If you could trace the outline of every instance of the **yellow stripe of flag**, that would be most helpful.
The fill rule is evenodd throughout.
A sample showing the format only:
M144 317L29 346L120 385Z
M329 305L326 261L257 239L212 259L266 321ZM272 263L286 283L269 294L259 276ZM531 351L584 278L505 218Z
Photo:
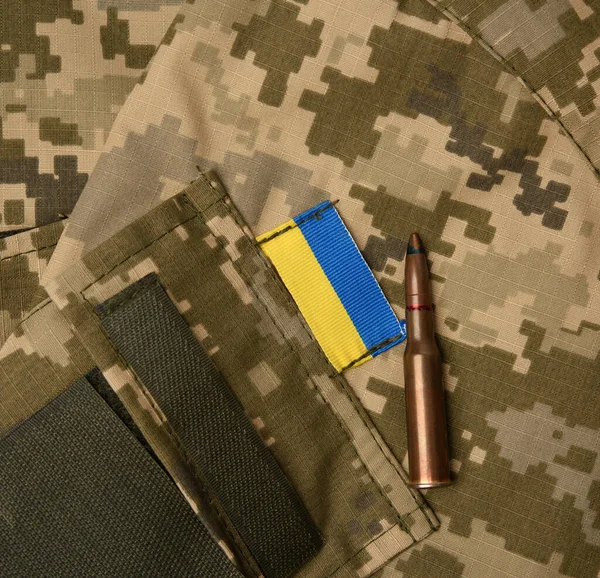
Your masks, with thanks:
M334 367L339 371L365 354L366 347L333 287L313 253L300 228L291 220L257 239L266 255L270 258L287 288L290 292L324 352ZM287 227L293 227L284 233L265 241L270 236Z

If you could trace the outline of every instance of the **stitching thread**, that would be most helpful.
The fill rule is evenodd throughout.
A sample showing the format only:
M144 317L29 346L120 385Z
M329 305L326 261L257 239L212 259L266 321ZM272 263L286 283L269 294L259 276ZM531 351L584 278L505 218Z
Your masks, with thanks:
M95 311L95 307L82 292L80 292L87 305L88 311L93 316L93 321L104 337L110 349L122 365L131 375L139 391L161 419L163 423L165 432L178 451L188 469L192 473L202 489L208 497L212 509L224 526L225 531L238 547L238 553L256 574L260 575L256 562L246 555L247 548L225 513L219 502L208 489L201 473L193 463L170 423L131 365L124 359L118 350L113 344L101 323L100 318ZM113 312L133 298L138 293L134 291L129 296L110 312ZM169 476L173 479L170 472Z
M364 416L364 409L355 396L353 392L348 391L349 386L343 376L332 367L319 344L314 338L301 314L298 318L308 335L311 341L317 345L317 350L321 358L334 372L328 376L336 381L357 412L359 417L382 453L384 458L392 467L407 485L408 480L405 473L401 467L397 467L389 458L381 440L374 436ZM262 251L258 249L258 244L253 237L244 236L249 240L254 253L266 266L266 274L274 281L273 285L287 304L293 308L297 308L285 286L278 279L272 266ZM231 217L242 227L240 223L241 218L233 206L229 198L225 196L221 199L225 208ZM267 307L259 296L252 283L244 273L240 271L249 286L257 296L258 300L263 306L281 333L282 331ZM427 504L421 494L406 485L406 487L415 500L417 504L423 505L422 510L425 515L424 508ZM344 432L346 430L337 413L323 397L313 380L309 375L310 381L323 400L330 408ZM358 456L368 472L375 485L380 486L373 478L363 459ZM426 515L427 522L432 530L437 530L436 526L432 524L429 515ZM385 493L380 492L392 509L396 510ZM296 351L300 361L300 365L306 370L300 354ZM403 517L396 511L396 518L401 521ZM235 267L240 267L232 262Z
M2 262L13 258L32 253L37 253L43 250L51 247L55 247L57 245L57 241L48 245L46 245L42 247L36 248L11 255L3 257L0 257L0 262Z
M338 202L338 200L335 200L324 207L318 210L297 222L282 229L273 234L268 237L257 242L259 245L268 242L281 235L301 226L303 224L313 219L320 220L322 213L329 209L334 207Z
M350 442L350 435L337 412L333 408L329 402L324 399L317 385L308 373L301 356L291 341L285 338L279 325L247 276L237 262L233 262L229 256L221 239L213 234L204 217L204 213L220 202L239 227L254 253L265 266L265 272L280 296L288 305L295 306L278 282L264 254L258 250L258 243L244 232L239 215L232 208L228 198L217 191L220 197L201 210L196 207L185 191L184 191L174 199L180 199L194 210L194 214L183 220L178 222L162 234L156 237L135 252L128 255L84 287L78 291L94 315L92 305L83 293L87 289L108 275L126 261L146 249L181 225L197 219L205 226L224 252L227 258L242 276L257 299L275 325L291 352L298 358L299 364L311 384L322 400L330 409L346 439ZM380 441L372 433L353 397L347 390L345 382L335 370L333 374L328 376L339 384L343 392L357 411L360 419L381 451L385 460L398 474L405 483L405 474L390 460ZM361 456L356 454L383 499L392 509L397 524L402 530L408 529L408 535L415 541L415 537L405 523L405 519L415 511L402 515L395 508L379 483L375 479ZM110 348L117 357L130 372L143 394L147 395L134 371L121 357L107 337L98 319L97 323L108 343ZM407 488L425 517L431 529L435 530L425 509L426 505L419 494ZM181 449L179 441L173 437L171 425L166 421L167 427L165 431L171 437L177 448ZM216 512L225 525L225 529L237 545L239 545L237 537L231 534L231 528L223 518ZM298 320L304 328L310 340L316 344L301 315ZM331 367L317 342L317 350L322 362ZM242 557L254 570L255 566L254 560L248 560L245 554L241 552ZM202 182L215 190L203 174ZM189 465L189 459L184 451L182 456ZM348 558L336 571L352 559ZM148 398L150 405L155 409L155 404ZM363 551L363 546L353 557ZM323 208L328 209L333 204ZM197 468L191 467L194 472ZM216 500L210 503L217 504ZM373 540L380 538L383 534Z
M360 550L355 553L343 563L337 567L329 574L324 577L326 578L333 578L337 572L347 564L353 560L359 555L370 545L387 534L395 528L395 526L393 526L387 530L364 545L364 547ZM413 544L417 542L411 534L411 538L413 539ZM374 570L374 571L381 567L383 563ZM368 574L371 575L372 571Z
M529 81L513 66L509 63L507 59L499 53L489 44L472 28L468 25L456 14L452 10L450 6L446 8L440 6L436 0L425 0L437 10L448 17L452 21L464 30L479 43L498 61L524 84L534 97L538 98L543 104L547 111L551 113L549 116L555 120L568 135L570 139L580 151L596 175L600 177L600 170L593 163L589 155L574 137L572 133L564 124L559 115L561 111L555 112L540 94L538 90L535 90Z
M270 241L292 230L313 219L319 220L323 212L335 206L340 201L336 200L318 210L292 225L290 225L266 238L256 242L261 245ZM378 351L387 345L405 336L405 334L398 334L386 339L372 347L355 359L350 362L340 370L340 373L352 367L370 355Z
M384 340L378 344L372 347L365 352L347 365L340 369L340 374L358 363L363 359L376 352L393 342L401 338L406 337L406 334L398 334Z
M364 408L360 406L353 393L348 391L349 386L344 378L332 367L318 343L314 338L303 317L298 315L299 321L304 328L310 340L317 345L317 350L321 358L334 372L327 375L336 381L357 412L363 424L369 431L373 439L381 451L384 458L392 467L407 485L408 482L405 472L388 458L387 451L379 439L373 435L364 417ZM262 251L258 249L258 243L251 237L244 235L250 242L255 254L266 266L265 272L273 282L273 287L277 288L278 292L284 301L293 308L298 308L287 291L284 291L285 286L279 282L269 261ZM413 497L416 503L420 505L429 525L432 530L437 530L424 508L428 506L422 495L406 485L409 492ZM229 199L226 195L221 200L226 210L238 225L243 228L240 222L241 218L233 208ZM281 333L282 331L267 307L258 295L252 283L243 272L239 271L259 301L263 306ZM310 382L334 415L343 431L347 431L337 413L322 396L319 389L309 375ZM374 479L362 458L358 456L376 486L381 487ZM395 509L388 497L382 492L380 492L393 509ZM300 359L300 365L305 369L300 354L294 350ZM402 521L402 516L396 512L397 519ZM240 266L232 262L238 270ZM204 223L203 215L198 211ZM231 261L228 254L227 258ZM286 343L290 340L285 339Z
M87 285L78 290L81 294L93 285L110 274L118 267L128 260L146 249L156 242L172 232L176 228L196 218L198 215L193 215L174 225L174 226L145 245L138 250L132 253L116 264ZM83 259L85 260L85 255Z
M227 258L242 276L257 299L273 322L291 351L297 356L301 367L312 386L330 410L336 419L345 436L349 439L349 433L341 418L328 401L322 395L319 388L308 372L300 354L291 340L286 339L277 321L259 295L251 281L238 263L231 260L221 239L215 235L213 236L225 253ZM394 517L402 529L406 528L403 517L395 508L379 483L375 479L361 456L357 453L357 457L365 468L369 476L377 488L381 496L388 504L394 512ZM384 458L397 472L406 483L405 476L401 474L387 456L376 437L372 435L371 431L364 419L362 412L358 411L359 417L382 452ZM339 373L328 376L335 379L341 386L344 393L355 409L360 410L349 393ZM321 358L326 364L330 365L320 347L306 326L302 317L299 318L311 341L317 345L317 350ZM244 235L250 242L250 247L263 263L268 265L266 258L262 251L258 251L258 245L255 240ZM228 199L223 197L223 206L231 217L238 223L238 219ZM295 307L290 297L283 292L280 284L276 282L272 285L277 288L278 292L287 303ZM273 271L269 265L265 270L266 275L273 281L277 281ZM205 225L210 229L203 216L199 211L198 213ZM415 542L416 540L409 528L408 533ZM412 496L416 495L408 488Z

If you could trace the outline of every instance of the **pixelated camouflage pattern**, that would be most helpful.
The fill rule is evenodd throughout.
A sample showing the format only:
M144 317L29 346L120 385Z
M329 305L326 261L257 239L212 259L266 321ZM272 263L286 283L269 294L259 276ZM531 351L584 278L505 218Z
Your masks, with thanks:
M562 0L428 3L423 0L365 2L264 0L250 2L230 1L183 4L168 45L159 47L143 84L127 99L45 275L49 281L63 268L196 177L198 169L215 169L256 236L325 199L339 199L338 209L399 316L404 308L403 257L408 233L418 230L429 252L439 341L443 351L455 486L426 494L443 525L440 530L378 572L378 576L551 576L596 577L600 570L600 483L598 476L600 381L600 321L599 182L593 165L597 143L597 6L584 0ZM398 460L405 460L401 346L346 374L349 382Z
M596 170L600 170L600 142L597 137L600 129L600 4L593 0L509 0L501 3L496 0L427 0L475 38L496 57L530 89L543 106L547 106Z
M443 525L375 574L378 578L448 576L553 576L596 577L600 570L600 513L599 446L600 318L599 185L593 164L597 164L598 8L586 0L499 0L480 3L410 0L369 3L271 0L185 3L175 19L144 77L125 102L45 275L46 283L75 260L196 178L198 169L214 168L255 234L262 233L321 200L340 199L339 210L399 315L404 307L402 263L407 235L417 229L429 251L439 339L443 352L455 486L426 494ZM346 375L384 440L399 460L406 460L402 379L402 345ZM49 358L36 352L51 341L41 324L25 340L21 325L1 350L15 362L1 367L8 376L27 360ZM30 406L46 385L39 364L36 379L19 381ZM153 263L134 276L124 271L109 294L154 268ZM194 289L188 288L175 299L182 311ZM349 575L367 575L372 568L367 560ZM21 206L11 203L6 209L13 220L20 218ZM154 214L151 227L164 227L168 216ZM8 415L22 413L23 401L16 401ZM44 129L72 130L47 120ZM120 17L125 2L112 2ZM79 329L87 348L86 322ZM106 244L100 254L114 259ZM14 143L2 146L10 158ZM66 371L56 358L54 371ZM176 254L165 246L165 260ZM140 239L148 231L133 228Z
M58 221L45 226L0 238L0 346L6 341L12 332L33 308L48 297L40 281L44 271L64 228L64 221Z
M133 415L169 471L182 460L177 437L144 388L102 331L94 307L153 271L227 381L299 493L325 539L325 548L297 575L308 577L368 576L396 554L433 532L438 522L419 494L407 488L405 473L386 446L344 379L337 375L302 322L293 303L214 176L200 178L177 197L167 201L95 249L49 284L49 294L102 372ZM253 560L243 550L244 565L253 568ZM229 527L225 512L219 513ZM237 542L235 528L229 528Z
M71 212L94 167L120 107L136 84L172 21L182 0L157 0L117 1L87 0L41 1L1 0L0 6L0 92L2 103L0 114L0 231L29 228L50 223Z

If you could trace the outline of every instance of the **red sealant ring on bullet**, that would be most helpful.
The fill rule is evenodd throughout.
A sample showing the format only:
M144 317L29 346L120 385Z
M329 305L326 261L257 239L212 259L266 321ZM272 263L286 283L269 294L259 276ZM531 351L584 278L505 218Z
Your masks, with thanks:
M406 307L407 311L422 310L432 310L432 307L428 305L410 305Z

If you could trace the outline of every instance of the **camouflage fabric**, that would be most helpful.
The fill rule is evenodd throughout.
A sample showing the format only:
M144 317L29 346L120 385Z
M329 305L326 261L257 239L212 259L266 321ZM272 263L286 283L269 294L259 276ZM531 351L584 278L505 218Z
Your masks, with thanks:
M506 2L465 0L428 0L449 18L457 23L495 56L530 89L541 104L548 108L590 162L596 171L600 170L600 74L600 5L592 0L546 0L542 1L510 0Z
M0 92L2 99L0 114L0 231L26 228L50 223L71 212L93 169L119 109L140 78L161 39L165 36L182 0L117 0L77 0L30 2L18 0L1 0L0 5Z
M202 171L214 168L255 236L325 199L339 199L338 209L399 316L404 306L402 263L408 233L418 231L429 253L439 339L444 359L454 485L426 494L442 526L374 574L377 578L449 576L519 577L524 576L597 577L600 572L600 290L598 147L597 103L599 38L597 5L586 0L463 2L316 0L207 1L184 3L143 79L125 102L43 277L54 301L41 310L68 316L92 360L103 368L118 367L111 383L132 383L132 378L109 354L82 302L82 293L96 302L157 267L154 259L138 265L134 276L124 265L95 298L98 272L116 259L115 253L178 221L165 213L149 212L144 227L123 228L181 190ZM402 374L402 345L345 375L374 425L368 429L406 466ZM7 374L15 375L25 351L48 350L47 322L37 312L10 337L3 350L17 360ZM164 266L182 250L170 235L160 249ZM182 314L198 289L187 288L173 294ZM38 395L27 380L20 384L32 408ZM267 273L250 268L249 279L260 285ZM367 576L376 565L369 562L349 575ZM198 332L207 346L218 326ZM159 206L179 213L178 202ZM64 374L66 366L55 359L56 371ZM295 440L296 453L308 447ZM192 233L183 225L183 242ZM16 401L11 413L24 412ZM59 276L83 254L83 260ZM335 547L328 554L343 556Z
M0 346L4 343L19 323L24 319L28 312L42 301L48 298L40 282L41 277L44 271L64 228L64 221L57 221L45 226L0 238Z
M303 323L294 304L215 178L201 178L176 197L167 201L95 249L48 285L50 300L29 315L0 351L0 369L8 386L0 390L0 434L12 428L68 387L74 376L86 373L93 366L98 366L169 473L198 512L203 506L197 480L175 432L138 376L121 357L102 329L95 307L149 273L156 272L163 287L223 375L300 496L325 539L324 549L297 574L306 577L335 577L368 576L401 551L430 534L438 525L435 517L420 495L407 487L405 474L360 406L346 381L335 373ZM250 575L258 575L255 565L243 546L237 550ZM234 528L230 528L223 512L218 512L238 545ZM43 385L38 383L41 373L49 374Z

